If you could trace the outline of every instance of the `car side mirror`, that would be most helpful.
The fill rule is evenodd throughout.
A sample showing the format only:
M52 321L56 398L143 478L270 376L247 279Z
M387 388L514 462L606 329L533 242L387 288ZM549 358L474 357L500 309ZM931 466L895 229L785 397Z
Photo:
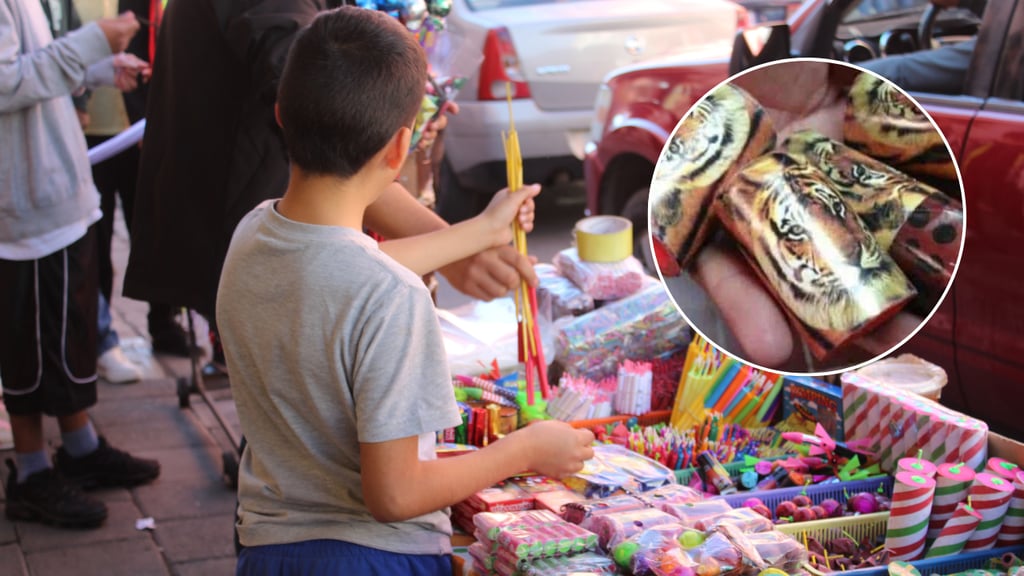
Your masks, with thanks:
M791 57L790 32L788 24L784 23L776 23L739 31L736 35L729 67L730 76L754 66L768 62Z

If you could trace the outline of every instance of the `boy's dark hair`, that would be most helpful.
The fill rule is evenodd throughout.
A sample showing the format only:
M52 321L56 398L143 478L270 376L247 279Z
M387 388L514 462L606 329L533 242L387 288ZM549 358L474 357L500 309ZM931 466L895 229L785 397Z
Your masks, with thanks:
M400 127L411 125L421 105L427 76L425 55L412 34L395 19L382 12L356 7L342 7L321 14L305 29L299 33L289 52L278 90L278 106L285 142L291 162L307 173L348 178L357 172L384 147Z

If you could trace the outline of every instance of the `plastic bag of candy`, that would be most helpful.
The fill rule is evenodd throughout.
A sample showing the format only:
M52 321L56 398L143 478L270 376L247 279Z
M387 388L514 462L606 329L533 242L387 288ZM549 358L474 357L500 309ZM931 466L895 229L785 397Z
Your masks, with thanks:
M533 266L538 278L537 294L539 314L552 320L568 316L577 316L593 310L595 305L593 298L582 290L568 278L562 275L554 265L541 263Z
M696 490L692 488L678 484L667 484L656 489L638 493L636 496L643 501L650 507L661 507L662 504L683 504L700 502L704 501L703 495Z
M709 531L714 530L726 525L733 526L743 533L769 532L775 528L773 522L750 508L738 508L716 515L703 518L697 521L694 526L697 530Z
M527 562L519 567L519 573L524 576L562 576L568 574L590 575L595 574L616 574L615 563L609 557L593 552L585 552L569 556L537 559Z
M645 508L644 502L634 496L626 495L617 495L595 500L568 503L563 506L562 516L565 520L579 525L587 518L612 513L636 510Z
M561 250L553 259L554 264L562 274L595 300L616 300L635 293L643 287L644 272L643 267L639 260L632 256L618 262L588 262L581 260L576 247Z
M733 510L731 506L725 501L721 499L713 499L703 501L684 503L665 502L658 507L663 511L672 515L679 519L681 525L692 528L696 527L697 524L708 518L715 517Z
M649 528L656 526L670 524L678 524L678 520L669 514L653 508L646 508L639 510L627 511L589 517L579 525L589 531L597 534L600 547L605 550L610 550L619 543Z

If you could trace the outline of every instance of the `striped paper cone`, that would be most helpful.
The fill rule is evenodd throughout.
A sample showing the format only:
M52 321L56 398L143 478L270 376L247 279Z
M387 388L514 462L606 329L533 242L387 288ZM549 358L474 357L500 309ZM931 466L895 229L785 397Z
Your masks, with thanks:
M927 536L929 540L937 538L948 520L953 516L958 504L966 499L968 490L975 476L975 472L962 463L956 464L947 463L939 465L936 474L936 488Z
M881 455L882 467L887 470L895 470L896 464L899 459L907 456L907 445L913 436L913 423L915 419L913 412L905 409L902 405L894 405L892 409L894 413L888 424L889 445L884 448Z
M880 462L885 470L892 471L892 467L886 467L883 460L885 456L891 455L891 450L892 444L895 440L892 436L890 424L893 419L897 414L899 409L889 397L881 398L880 414L878 422L878 431L876 437L877 441L874 448Z
M964 433L963 429L956 425L955 418L950 415L943 415L941 419L944 431L946 452L945 460L948 462L964 462L960 457L961 453L961 443ZM975 471L974 468L970 468Z
M981 514L982 519L977 528L966 544L965 550L983 550L993 548L1009 505L1014 489L1013 484L1002 478L984 472L977 474L969 490L969 498L973 507Z
M930 423L926 435L925 444L923 448L925 458L933 462L948 462L946 445L947 435L947 426L942 418L942 414L934 408L929 408Z
M869 437L868 432L870 423L868 415L869 406L873 403L877 405L878 399L877 394L860 385L844 380L842 388L844 407L844 427L845 437L849 440Z
M1007 512L997 539L997 547L1014 546L1024 543L1024 471L1017 471L1013 483L1014 489Z
M962 427L964 431L961 442L961 449L960 460L964 462L976 471L981 471L987 460L988 428L986 424L978 420L965 418Z
M983 518L973 507L965 503L959 503L956 507L954 513L945 524L937 538L927 553L927 558L957 554L961 552Z
M910 561L918 559L923 555L926 542L926 536L936 483L933 478L899 471L895 476L895 483L886 535L885 547L892 551L891 559Z
M1018 465L1001 458L996 457L992 457L987 460L986 471L1001 477L1013 483L1017 474L1021 470Z
M897 461L897 465L896 472L905 471L914 474L922 475L930 477L935 477L937 472L937 468L932 462L916 457L905 457Z

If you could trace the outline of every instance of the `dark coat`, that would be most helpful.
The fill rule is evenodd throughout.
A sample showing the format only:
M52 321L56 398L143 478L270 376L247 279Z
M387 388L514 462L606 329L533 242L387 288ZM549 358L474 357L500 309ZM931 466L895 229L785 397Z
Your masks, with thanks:
M283 141L272 111L277 85L288 49L296 33L332 2L328 0L170 0L159 31L146 111L147 127L144 139L128 266L125 274L124 295L136 299L192 308L212 319L222 264L235 226L246 213L265 199L282 197L288 181L288 166Z

